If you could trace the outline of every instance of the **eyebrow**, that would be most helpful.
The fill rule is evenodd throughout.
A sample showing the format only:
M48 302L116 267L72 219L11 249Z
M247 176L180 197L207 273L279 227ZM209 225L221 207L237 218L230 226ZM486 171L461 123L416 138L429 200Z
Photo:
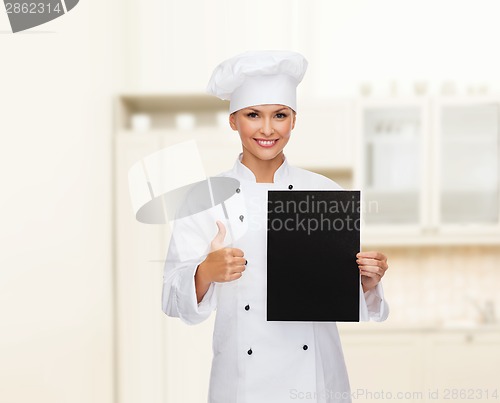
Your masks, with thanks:
M282 111L287 110L290 108L286 107L282 107L282 108L275 110L274 113L275 113ZM246 108L255 112L261 112L261 110L251 107L248 108Z

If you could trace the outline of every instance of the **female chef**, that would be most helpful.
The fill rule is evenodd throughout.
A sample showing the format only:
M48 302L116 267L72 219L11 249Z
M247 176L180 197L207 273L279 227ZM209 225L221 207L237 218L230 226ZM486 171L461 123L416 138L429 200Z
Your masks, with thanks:
M239 181L238 193L245 201L245 210L238 218L248 224L245 234L228 245L227 239L230 222L224 223L224 216L213 225L213 235L207 242L207 253L199 259L181 259L174 241L170 243L164 271L163 310L167 315L177 317L189 324L196 324L206 319L213 310L217 309L213 340L213 357L209 395L209 403L280 403L298 401L325 403L351 401L349 383L336 324L332 322L266 322L267 190L317 190L340 189L339 185L324 176L289 165L283 151L290 138L296 119L296 88L305 74L308 62L299 53L284 51L260 51L245 53L222 62L214 71L208 86L208 92L220 98L230 100L229 121L231 128L239 133L243 148L232 169L217 176L234 178ZM360 273L360 320L384 321L388 315L388 308L380 281L388 267L386 256L379 252L359 252L355 257Z

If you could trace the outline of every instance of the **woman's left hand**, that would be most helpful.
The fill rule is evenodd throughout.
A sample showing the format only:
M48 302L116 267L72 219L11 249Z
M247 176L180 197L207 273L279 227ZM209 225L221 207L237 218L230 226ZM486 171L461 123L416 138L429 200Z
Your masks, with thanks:
M364 252L361 252L356 255L357 259L356 261L360 270L362 287L364 292L371 290L378 284L388 268L387 257L383 253L375 251L368 251Z

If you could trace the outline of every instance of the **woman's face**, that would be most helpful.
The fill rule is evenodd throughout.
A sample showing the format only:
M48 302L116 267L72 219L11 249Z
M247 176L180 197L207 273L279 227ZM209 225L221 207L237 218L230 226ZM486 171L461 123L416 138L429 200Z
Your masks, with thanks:
M231 128L239 132L243 148L243 157L261 160L272 160L281 154L290 137L291 132L294 128L296 116L294 111L289 107L282 105L268 104L270 105L258 105L245 108L237 111L230 115L229 119Z

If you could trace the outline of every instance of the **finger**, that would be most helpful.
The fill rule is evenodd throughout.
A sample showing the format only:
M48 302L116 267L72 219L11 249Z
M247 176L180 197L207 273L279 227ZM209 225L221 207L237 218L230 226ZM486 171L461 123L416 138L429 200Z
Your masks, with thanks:
M385 268L380 266L381 265L370 265L358 264L358 267L361 269L365 269L365 270L377 272L382 271L382 272L385 271Z
M239 265L241 266L235 266L232 268L231 269L230 274L243 273L246 269L247 268L243 265L244 266Z
M246 266L247 264L247 260L243 257L235 257L234 256L233 261L236 266Z
M387 270L388 266L387 262L383 260L371 259L365 258L361 258L363 259L358 259L355 261L359 264L357 265L365 265L378 266L383 268Z
M377 275L381 277L384 275L385 271L385 270L377 266L359 266L360 272L361 273L371 273L375 275Z
M217 220L216 222L217 228L218 226L218 231L211 243L211 250L214 251L222 248L224 244L224 240L226 233L226 229L224 225L221 221Z
M232 257L233 256L238 257L242 257L244 256L244 252L241 249L237 248L231 248Z
M370 258L380 260L387 260L387 258L383 253L376 251L363 251L365 252L360 252L355 256L358 258Z
M232 273L229 277L229 280L227 281L233 281L238 279L242 277L242 273L240 272L234 272L236 273Z
M380 278L382 277L376 273L367 271L362 271L360 272L361 276L363 276L377 279Z

